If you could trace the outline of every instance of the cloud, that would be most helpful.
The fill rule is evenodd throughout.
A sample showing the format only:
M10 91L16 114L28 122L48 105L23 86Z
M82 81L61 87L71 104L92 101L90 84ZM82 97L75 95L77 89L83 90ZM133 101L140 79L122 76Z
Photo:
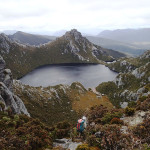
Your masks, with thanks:
M46 30L50 31L55 30L76 28L80 30L90 30L89 32L100 29L128 28L147 27L150 25L150 0L124 0L126 1L120 0L79 0L4 0L0 0L1 5L0 6L0 30L6 29L27 30Z

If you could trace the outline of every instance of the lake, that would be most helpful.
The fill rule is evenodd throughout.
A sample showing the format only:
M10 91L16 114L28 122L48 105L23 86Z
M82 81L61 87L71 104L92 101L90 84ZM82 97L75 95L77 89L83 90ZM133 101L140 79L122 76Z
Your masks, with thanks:
M97 86L101 83L103 82L110 81L114 80L117 75L117 73L110 70L110 69L103 65L99 64L61 64L57 65L48 65L37 68L32 71L20 79L22 83L27 84L33 86L42 86L46 87L47 86L51 86L59 84L70 84L73 82L77 81L81 83L87 88L92 88Z

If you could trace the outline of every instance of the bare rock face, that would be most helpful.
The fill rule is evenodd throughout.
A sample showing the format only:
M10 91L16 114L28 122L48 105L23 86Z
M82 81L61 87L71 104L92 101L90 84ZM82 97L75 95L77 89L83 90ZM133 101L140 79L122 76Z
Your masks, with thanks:
M9 44L11 41L6 35L2 33L1 35L0 33L0 46L2 53L9 53L10 49L10 45Z
M3 103L5 107L4 109L7 109L9 107L12 109L13 113L19 114L23 113L21 114L25 114L29 116L30 116L30 115L27 110L24 104L20 98L18 96L14 95L12 86L13 82L12 73L11 75L11 70L9 69L5 69L6 64L5 63L5 62L1 56L0 57L0 102L2 102ZM1 106L0 105L0 110L2 110Z
M5 63L5 62L1 56L0 57L0 82L2 82L7 86L10 91L13 91L12 84L13 80L11 70L9 69L5 69L6 64Z
M0 57L0 81L3 81L4 79L4 72L5 66L5 62L1 56Z

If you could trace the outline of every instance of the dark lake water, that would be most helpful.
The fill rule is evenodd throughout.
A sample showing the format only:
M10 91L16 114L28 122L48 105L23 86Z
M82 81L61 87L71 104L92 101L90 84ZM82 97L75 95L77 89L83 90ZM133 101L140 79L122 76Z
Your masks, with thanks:
M23 82L21 83L27 84L33 86L51 86L59 84L70 84L73 82L77 81L81 83L87 88L91 87L91 88L95 87L101 83L103 82L110 81L114 80L117 75L118 74L112 71L108 68L103 65L97 64L64 64L62 65L48 65L40 67L34 70L26 75L20 79Z

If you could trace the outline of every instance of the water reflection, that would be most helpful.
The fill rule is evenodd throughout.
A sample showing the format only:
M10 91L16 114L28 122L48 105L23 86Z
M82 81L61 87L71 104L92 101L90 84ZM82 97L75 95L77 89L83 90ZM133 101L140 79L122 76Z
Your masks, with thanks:
M87 65L79 64L67 64L62 65L49 65L38 68L27 74L27 75L20 79L23 83L28 84L34 86L45 86L61 84L70 84L73 82L77 81L82 83L86 88L91 87L95 87L102 82L110 81L114 80L117 74L118 73L113 72L103 65L97 64L98 65L85 64Z

